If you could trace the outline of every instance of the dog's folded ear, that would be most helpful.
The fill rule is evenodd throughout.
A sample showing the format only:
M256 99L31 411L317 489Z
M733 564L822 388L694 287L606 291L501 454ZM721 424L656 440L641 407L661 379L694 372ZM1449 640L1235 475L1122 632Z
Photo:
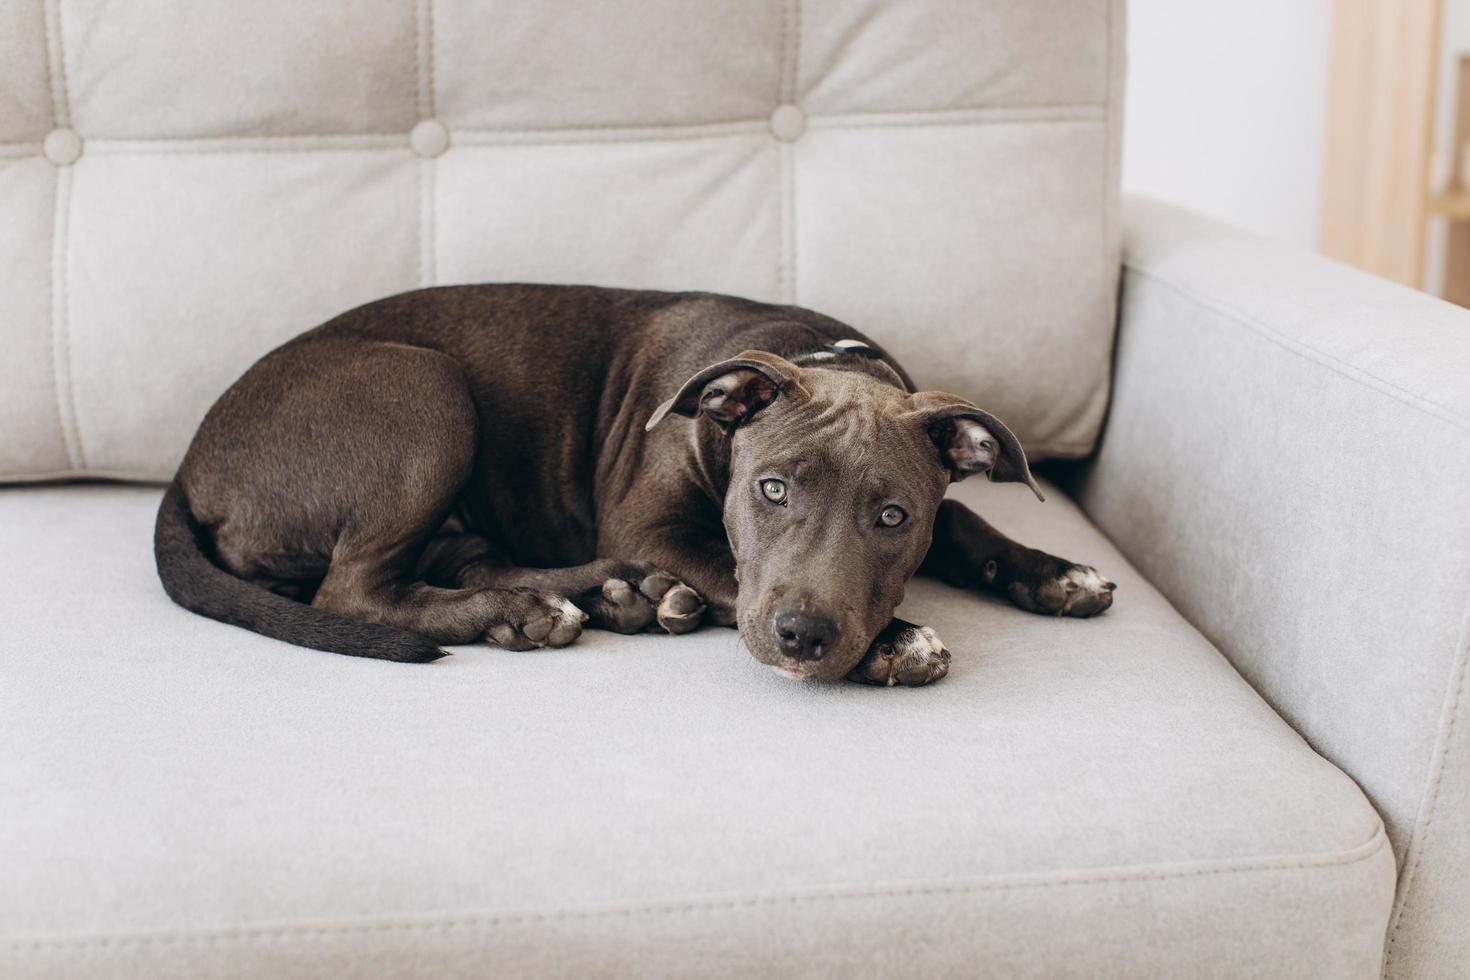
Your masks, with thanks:
M1024 482L1041 501L1045 499L1031 473L1025 453L1018 439L1000 419L957 396L939 392L919 392L909 398L912 409L908 414L924 427L938 449L942 461L950 471L952 481L957 482L972 474L985 473L991 481Z
M800 382L800 368L783 358L765 351L747 350L733 358L706 367L690 378L672 398L657 407L645 427L649 431L671 412L688 418L703 413L728 431L745 422L781 396L806 396Z

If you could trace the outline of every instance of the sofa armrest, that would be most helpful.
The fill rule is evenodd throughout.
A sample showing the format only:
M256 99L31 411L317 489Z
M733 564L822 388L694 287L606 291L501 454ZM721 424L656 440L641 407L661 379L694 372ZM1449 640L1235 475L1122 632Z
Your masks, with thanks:
M1087 512L1310 743L1359 782L1383 816L1402 869L1387 954L1391 974L1470 976L1470 750L1470 694L1465 693L1470 601L1470 312L1307 253L1275 245L1157 202L1131 200L1125 210L1124 272L1113 397L1099 453L1079 469L1073 488Z

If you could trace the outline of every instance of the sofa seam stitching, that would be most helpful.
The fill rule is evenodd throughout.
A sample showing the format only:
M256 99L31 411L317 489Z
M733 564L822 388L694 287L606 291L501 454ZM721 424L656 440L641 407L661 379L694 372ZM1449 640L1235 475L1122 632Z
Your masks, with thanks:
M430 223L429 234L426 242L429 285L439 282L437 265L439 224L438 217L437 174L438 164L437 158L430 162L428 174L428 215ZM437 87L438 34L436 30L436 9L433 0L426 0L426 27L429 38L427 53L428 67L428 84L427 97L430 111L438 118Z
M438 36L435 26L436 11L433 0L426 0L427 10L427 16L426 25L429 37L428 58L428 88L427 95L430 111L437 117L438 110L437 103L437 82Z
M49 333L50 337L50 378L57 424L63 452L66 458L67 468L62 475L70 475L77 472L78 466L67 421L61 384L61 339L59 325L57 242L63 209L62 197L66 193L64 175L59 172L54 174L55 183L51 229L52 240L50 249L49 274L50 280L47 292Z
M91 138L88 144L106 146L119 143L149 143L161 146L172 144L250 142L355 141L364 142L373 141L374 145L363 148L374 149L391 149L408 147L412 127L408 130L397 129L388 131L252 134L201 134L182 136L98 135ZM320 148L335 149L328 143ZM312 150L318 147L305 147Z
M415 108L420 122L434 117L434 110L431 93L426 86L427 76L432 71L431 60L424 58L426 43L431 43L432 34L426 30L426 19L430 14L430 0L408 0L413 6L415 32L414 37L414 47L416 90L416 103Z
M437 235L438 231L437 210L437 164L432 160L422 162L419 169L421 197L420 206L421 237L420 246L420 282L422 287L429 287L437 283Z
M1112 21L1113 17L1112 2L1110 1L1104 5L1104 37L1106 38L1104 100L1104 105L1108 107L1105 111L1105 124L1103 128L1103 156L1100 179L1099 212L1102 218L1102 231L1101 254L1106 255L1109 226L1107 210L1107 193L1111 175L1109 163L1111 144L1111 103L1113 55Z
M49 304L50 308L52 385L64 452L72 472L85 470L86 460L76 416L75 399L72 381L72 355L69 328L70 201L74 177L68 164L65 169L55 168L56 188L53 201ZM43 26L47 36L47 67L55 128L70 128L71 121L61 0L48 0L43 11Z
M426 196L425 192L426 178L425 168L427 163L421 159L414 162L416 199L417 246L416 250L417 266L417 285L420 289L427 285L425 276L426 262L425 238L427 231L425 213Z
M61 19L61 0L44 0L43 25L48 35L47 54L47 67L54 124L56 128L71 127L68 85L66 73L64 41ZM53 34L55 43L55 65L51 61Z
M795 141L782 143L783 204L787 212L787 219L784 229L786 262L785 303L797 304L798 289L797 218L797 196L795 158L797 150ZM802 13L801 0L790 0L791 32L788 55L789 61L788 89L785 94L790 104L799 106L800 54L802 26Z
M211 136L168 138L144 137L98 137L88 141L89 153L105 156L188 156L304 153L350 153L413 152L405 133L309 134L282 136ZM461 146L476 148L521 147L676 142L762 136L769 123L758 120L740 120L735 122L683 127L570 127L563 129L466 129L455 134ZM829 132L921 128L939 129L997 125L996 121L892 120L870 122L844 121L811 117L806 120L808 130ZM6 145L19 151L0 153L6 160L45 156L43 144L30 140ZM1105 118L1024 120L1024 124L1076 124L1105 127ZM306 145L256 146L230 146L231 142L242 144L275 142ZM373 141L366 145L351 145L350 140ZM310 145L309 140L341 141ZM610 134L606 138L577 133Z
M153 148L132 150L92 145L93 156L155 156L159 157L170 156L178 157L187 156L281 154L300 153L317 153L321 154L398 152L416 156L410 146L405 143L400 145L386 146L333 146L311 147L253 147L249 148L215 147L188 150L158 149Z
M786 253L789 246L787 232L789 219L787 197L786 153L779 145L776 149L778 172L778 242L776 270L777 280L777 302L788 303L787 278L788 257Z
M1387 978L1399 930L1412 893L1424 847L1437 807L1439 792L1468 676L1467 665L1470 661L1470 599L1467 600L1462 619L1459 648L1451 670L1449 689L1444 707L1431 762L1433 775L1428 784L1417 815L1403 872L1397 889L1398 899L1395 905L1384 958L1382 975Z
M798 193L796 162L796 146L793 142L791 152L791 175L790 188L792 212L791 217L791 280L790 285L793 305L798 302L800 281L799 276ZM803 9L801 0L794 0L795 34L792 58L792 104L799 104L801 65L800 57L803 29Z
M1106 116L1087 115L1046 118L982 119L955 120L943 119L901 119L868 121L856 118L832 116L813 116L809 122L809 129L820 131L831 131L877 129L992 127L1002 125L1106 125Z
M1105 8L1105 19L1104 32L1106 43L1104 103L1106 107L1103 129L1103 157L1101 171L1099 209L1102 228L1100 247L1100 254L1106 257L1112 251L1109 247L1114 229L1115 216L1109 212L1110 190L1114 176L1112 163L1113 129L1115 114L1113 103L1113 79L1115 50L1114 29L1114 3L1110 1ZM1113 333L1116 338L1117 317L1116 307L1114 302ZM1106 407L1107 397L1106 393L1103 400ZM1113 373L1109 370L1108 377Z
M790 81L792 73L791 54L793 27L793 7L796 0L787 0L782 6L781 41L782 49L779 70L777 100L778 104L790 101L793 86Z
M65 181L64 215L58 217L57 225L62 235L60 256L61 296L63 303L59 316L63 344L66 379L66 394L70 425L76 453L73 466L85 471L87 460L75 396L74 369L70 322L70 293L72 250L71 236L75 174L72 165L68 165ZM73 129L74 121L71 116L70 91L63 13L64 0L55 0L58 64L66 126Z
M426 42L431 43L431 36L425 35L425 21L429 13L429 0L407 0L413 5L414 28L414 51L416 94L415 110L421 123L433 117L431 96L426 87L427 74L430 70L425 54ZM431 161L420 158L415 161L418 236L417 259L417 285L421 288L428 285L428 258L427 237L430 233L428 212L429 202L428 184L431 178L428 170L432 165Z
M977 125L982 126L1011 123L1103 123L1110 117L1106 107L1087 103L1057 105L960 107L926 110L912 109L849 113L812 114L807 118L809 128L823 129ZM523 135L587 132L659 131L670 135L653 135L649 139L672 138L682 130L746 125L756 132L767 125L767 121L754 116L701 122L592 124L537 127L531 126L470 126L458 131L464 134ZM406 145L406 135L401 129L390 130L260 134L198 134L171 136L117 135L96 137L94 142L136 142L189 144L193 142L338 140L367 139L392 140ZM0 142L0 146L40 146L39 140L24 139ZM430 44L437 47L437 37L430 31ZM961 120L947 119L943 116L969 116ZM429 75L436 75L431 57ZM388 149L396 147L378 146L371 149Z
M12 950L132 946L196 943L207 944L287 936L327 936L380 932L480 928L536 922L590 920L653 915L674 915L745 910L762 907L905 897L915 897L1093 885L1121 884L1245 873L1345 868L1377 856L1388 841L1381 820L1366 842L1342 851L1248 859L1243 862L1167 872L1082 874L1048 879L984 880L952 885L929 884L835 891L748 896L741 898L678 901L607 908L567 909L552 912L449 916L433 920L418 919L395 922L339 922L310 925L301 923L170 933L142 933L72 937L16 937L0 941Z
M793 26L793 32L791 56L790 97L792 104L799 104L801 65L800 56L803 28L803 12L801 0L792 0Z
M58 362L59 335L57 321L57 286L56 239L62 203L63 186L62 175L53 165L52 172L55 183L52 202L50 256L48 267L49 280L47 294L50 349L50 378L59 436L70 473L76 470L76 462L71 445L64 411ZM46 33L48 92L51 103L53 128L60 127L65 110L61 99L51 39L53 32L50 2L45 2L43 10L43 29ZM44 156L44 143L37 143L34 150L38 156Z
M782 303L788 302L788 288L789 244L787 232L789 221L787 155L785 145L778 141L775 144L777 159L777 174L778 240L776 252L776 300ZM789 83L793 0L786 0L781 8L782 17L780 31L781 52L775 102L778 106L789 101L790 88Z
M62 98L65 111L65 125L69 128L74 128L74 122L70 113L70 88L63 17L64 0L55 0L57 35L57 42L59 58L58 68L60 77Z
M1456 411L1401 387L1368 371L1303 342L1297 341L1274 329L1255 317L1221 302L1201 295L1166 276L1143 266L1125 257L1123 265L1128 270L1172 289L1180 295L1250 328L1256 334L1284 349L1378 390L1402 404L1445 421L1464 432L1470 433L1470 418L1463 417Z
M58 196L54 250L53 293L59 302L53 312L62 347L61 367L64 367L66 403L75 455L71 460L73 467L79 471L87 469L87 460L76 406L73 355L70 325L71 233L74 173L69 166L66 173L59 177ZM65 187L65 195L60 193L63 183Z
M789 144L782 144L780 155L783 181L783 208L786 218L782 231L785 262L782 302L794 306L797 302L797 257L795 165L795 149Z
M1116 217L1110 209L1110 191L1114 177L1112 162L1113 128L1115 112L1112 100L1115 49L1114 26L1114 0L1107 0L1103 8L1103 35L1105 39L1102 140L1103 144L1098 191L1099 251L1106 269L1111 251L1110 245L1114 237ZM1116 346L1118 319L1117 303L1105 301L1103 305L1109 309L1109 367L1093 384L1093 391L1087 394L1085 405L1092 406L1100 402L1101 410L1092 426L1094 446L1100 438L1112 391L1112 355ZM1086 416L1098 411L1084 409L1081 413L1085 422ZM1100 382L1102 390L1100 401L1095 390Z

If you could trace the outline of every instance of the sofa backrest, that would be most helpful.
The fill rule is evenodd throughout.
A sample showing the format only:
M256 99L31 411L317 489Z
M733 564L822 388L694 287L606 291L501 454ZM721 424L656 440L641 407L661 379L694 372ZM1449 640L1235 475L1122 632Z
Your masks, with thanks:
M888 345L921 384L967 396L1009 421L1035 457L1081 455L1093 446L1106 402L1118 259L1117 183L1122 0L550 0L508 5L455 0L355 0L351 4L224 0L159 3L0 3L0 480L91 475L160 480L173 472L207 406L256 358L294 334L368 299L429 284L516 280L713 290L808 306L843 319Z

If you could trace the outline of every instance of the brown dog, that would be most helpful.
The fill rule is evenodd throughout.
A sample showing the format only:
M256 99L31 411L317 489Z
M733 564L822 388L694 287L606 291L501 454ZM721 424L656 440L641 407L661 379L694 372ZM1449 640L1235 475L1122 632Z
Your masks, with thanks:
M874 345L843 324L809 311L714 295L528 285L483 285L419 290L367 304L302 335L259 360L209 411L161 505L156 533L158 571L171 598L198 613L315 649L405 661L435 660L442 645L486 639L515 650L569 644L588 626L632 633L655 625L677 634L708 624L736 625L755 658L791 676L924 685L947 672L949 655L932 630L891 618L909 577L922 570L962 586L997 591L1035 612L1088 617L1109 608L1114 586L1095 571L1013 543L957 502L942 500L948 483L974 473L1035 485L1020 445L1001 421L954 395L915 391L906 374Z

